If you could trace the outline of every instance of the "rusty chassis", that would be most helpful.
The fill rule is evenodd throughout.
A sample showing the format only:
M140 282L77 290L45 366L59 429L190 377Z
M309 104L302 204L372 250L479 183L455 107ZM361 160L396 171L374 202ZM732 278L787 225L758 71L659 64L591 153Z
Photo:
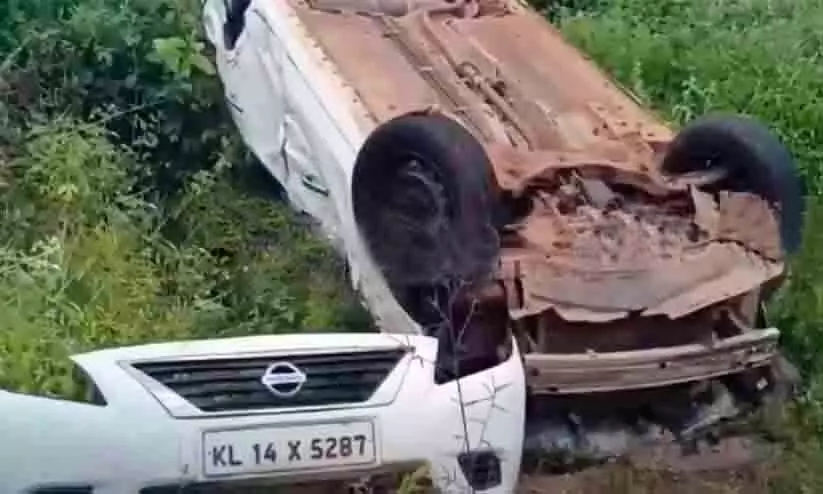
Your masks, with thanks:
M767 365L776 354L779 331L771 328L738 335L707 344L695 343L668 348L602 353L593 352L582 354L529 354L524 358L530 379L530 387L533 391L551 394L578 394L669 386L685 382L706 380L737 373L753 368Z
M513 213L500 231L501 250L498 267L488 282L472 288L478 302L494 314L505 313L508 328L521 343L531 395L552 398L638 391L660 391L634 409L646 409L649 401L666 401L667 391L691 387L703 394L707 380L734 391L744 401L758 401L763 394L781 385L772 365L778 357L779 330L761 326L764 288L779 284L785 269L778 222L769 203L750 193L725 191L713 196L701 190L728 178L724 169L671 175L660 168L675 135L630 94L611 81L532 10L515 0L289 0L297 15L356 94L354 105L367 132L398 116L438 112L456 118L482 145L491 163L495 187ZM709 428L747 407L734 405L731 412L715 413L711 407L729 393L714 394L676 428L696 421Z

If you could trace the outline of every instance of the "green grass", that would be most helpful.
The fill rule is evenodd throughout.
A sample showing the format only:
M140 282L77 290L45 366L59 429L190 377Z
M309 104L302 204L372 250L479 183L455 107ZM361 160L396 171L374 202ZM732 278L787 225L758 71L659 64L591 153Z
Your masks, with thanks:
M148 341L328 329L368 330L368 321L348 288L341 263L281 206L243 185L254 169L225 112L221 89L202 42L196 0L13 0L0 4L0 254L0 387L50 395L74 393L66 355L83 350ZM823 212L820 138L823 134L823 3L816 0L578 0L565 3L588 9L579 13L550 9L569 38L676 125L708 111L722 110L753 114L770 124L795 152L810 186L808 228L805 249L794 261L790 282L769 310L769 320L786 332L785 346L803 369L808 389L792 419L803 424L783 427L791 446L772 482L776 492L815 492L823 480L815 470L823 464L819 438L823 437L823 340L817 324L823 319Z
M823 371L823 355L818 350L823 344L823 334L817 325L823 318L823 258L820 191L823 183L823 62L823 4L812 0L752 0L738 1L716 0L611 0L595 12L578 11L577 15L566 14L559 23L568 38L676 126L707 112L722 111L753 115L768 124L793 151L809 185L807 227L804 250L793 261L790 284L769 310L770 322L784 328L792 356L802 365L813 389L818 389Z
M0 388L51 395L74 394L68 354L112 346L177 339L303 331L370 329L370 324L344 279L344 265L282 206L269 199L274 189L244 187L243 180L258 169L246 156L224 111L221 89L199 38L199 21L194 1L140 0L123 3L109 0L8 2L0 8L0 222Z
M803 250L793 261L789 282L769 308L768 321L784 331L784 345L794 361L802 367L805 383L805 394L783 432L787 434L788 451L771 481L776 492L816 492L823 488L821 441L823 434L823 334L820 328L823 315L823 161L823 3L813 0L596 0L577 2L576 9L560 11L558 21L567 37L653 108L677 126L707 112L720 111L750 114L769 124L792 150L807 180L809 190L806 238Z

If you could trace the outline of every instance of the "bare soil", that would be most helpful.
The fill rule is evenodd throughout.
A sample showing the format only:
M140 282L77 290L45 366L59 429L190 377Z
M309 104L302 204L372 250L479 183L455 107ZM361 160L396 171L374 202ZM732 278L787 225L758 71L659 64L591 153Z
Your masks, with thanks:
M610 465L591 469L576 474L557 476L541 475L525 477L519 489L518 494L655 494L729 494L733 493L762 494L768 493L768 468L752 466L738 469L722 471L680 473L643 469L622 465Z
M590 468L571 474L554 475L540 474L524 475L517 494L658 494L729 494L733 493L764 494L769 492L772 452L761 444L745 438L731 438L723 441L713 448L703 451L698 455L682 457L671 448L650 450L634 455L626 461Z

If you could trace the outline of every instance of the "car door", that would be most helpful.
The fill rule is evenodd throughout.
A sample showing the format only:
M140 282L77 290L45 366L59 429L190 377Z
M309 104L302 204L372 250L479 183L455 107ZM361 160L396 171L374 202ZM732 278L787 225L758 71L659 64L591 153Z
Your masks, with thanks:
M207 35L215 48L217 68L224 88L226 101L232 117L244 141L257 158L278 181L285 186L287 179L287 170L283 156L284 124L284 91L282 73L284 54L282 47L267 24L266 19L256 10L254 0L208 0L204 7L204 18Z
M333 156L328 151L323 129L317 127L318 122L313 122L310 117L311 113L305 111L306 107L312 103L303 92L307 85L287 76L286 87L298 84L297 91L288 93L284 129L285 136L283 154L289 173L287 180L289 197L295 207L311 216L320 227L324 236L336 247L340 248L339 216L334 199L335 195L341 193L340 187L332 187L329 182L330 174L336 165L333 160ZM295 69L287 66L287 74Z
M261 4L252 7L254 17L263 21L249 26L255 45L260 50L263 62L270 74L277 73L282 95L282 141L280 155L285 172L284 187L294 208L313 218L329 241L339 247L339 216L334 198L347 190L335 174L342 171L329 148L329 139L336 130L334 119L325 112L307 74L302 71L295 62L295 58L305 57L308 41L294 34L290 24L291 20L279 4ZM301 50L299 54L290 50Z
M209 0L206 16L207 30L217 49L218 69L226 91L226 97L232 116L246 143L269 171L282 185L292 206L300 212L306 213L319 223L325 235L335 244L339 243L339 219L324 169L336 166L330 162L323 130L316 121L318 103L316 94L309 90L304 76L293 62L281 37L289 34L276 30L278 10L270 5L258 4L256 0Z

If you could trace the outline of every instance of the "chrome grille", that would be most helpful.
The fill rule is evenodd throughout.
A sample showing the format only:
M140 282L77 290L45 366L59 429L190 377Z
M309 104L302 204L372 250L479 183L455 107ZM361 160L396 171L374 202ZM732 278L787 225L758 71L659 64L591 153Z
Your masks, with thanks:
M362 351L345 353L284 356L285 355L247 358L227 358L133 363L133 367L172 390L202 411L210 412L236 411L269 408L304 407L360 403L368 400L397 364L405 353L403 349ZM260 381L264 373L274 362L289 362L306 374L306 380L299 392L289 397L278 397Z

